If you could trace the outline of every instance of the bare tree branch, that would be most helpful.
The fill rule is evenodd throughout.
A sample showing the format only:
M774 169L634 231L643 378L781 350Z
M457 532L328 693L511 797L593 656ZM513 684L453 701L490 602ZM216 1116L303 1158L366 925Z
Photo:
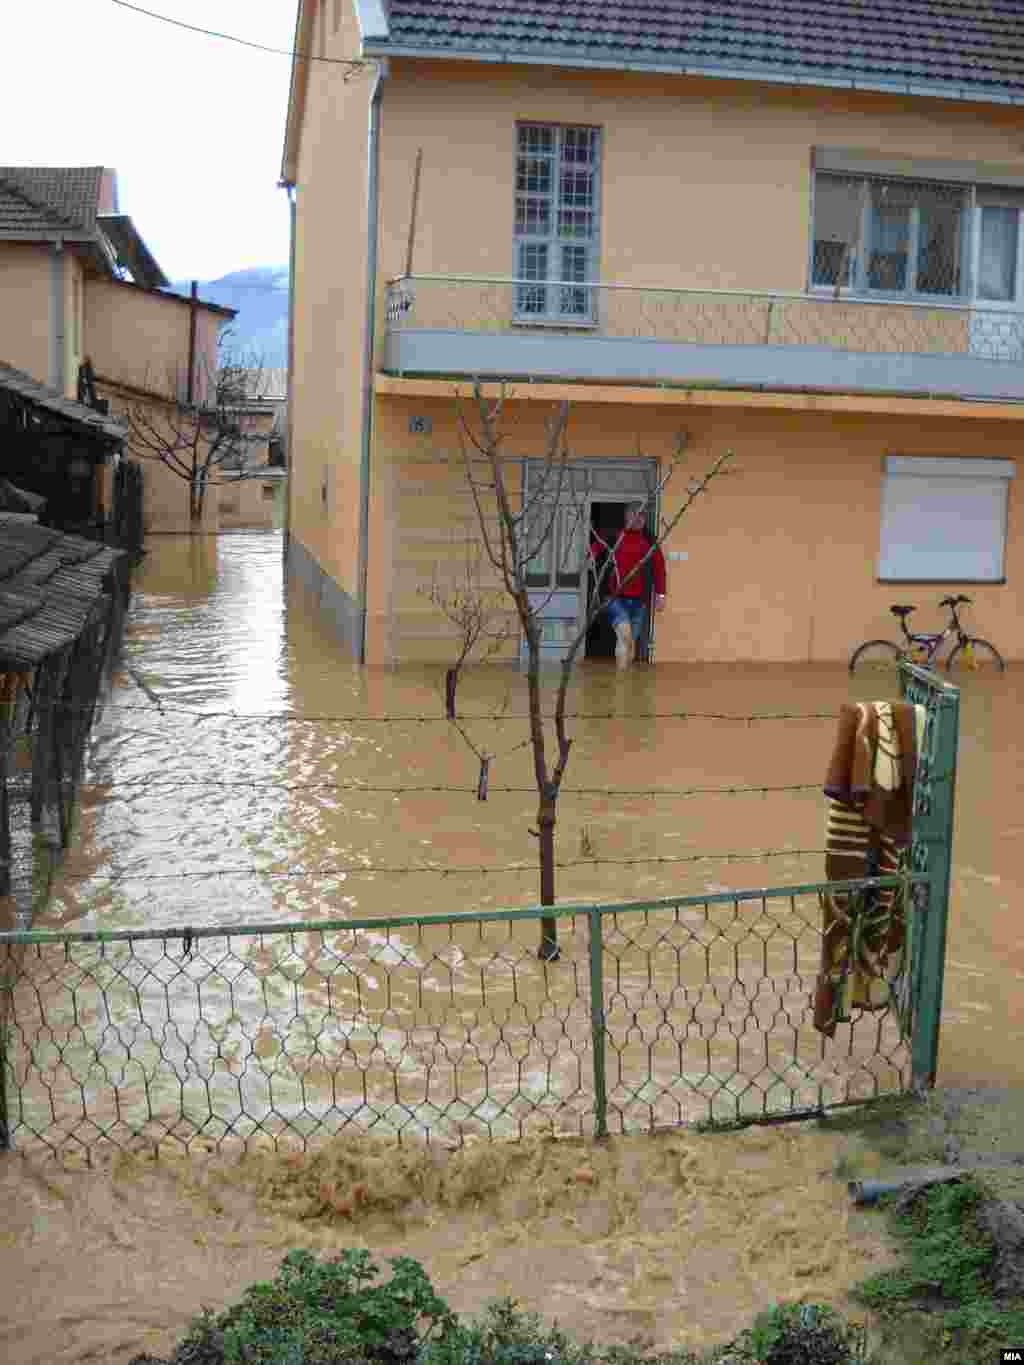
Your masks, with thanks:
M229 482L245 469L251 448L266 441L264 434L246 430L245 406L266 392L265 369L257 356L234 350L230 330L218 340L218 365L201 364L194 378L192 401L188 401L188 377L172 366L160 382L153 382L147 371L142 387L154 395L147 401L137 399L128 404L124 414L128 423L128 448L141 459L161 462L188 486L190 519L194 525L201 521L206 493L211 485Z
M616 538L600 570L595 567L585 517L586 501L564 496L572 475L568 439L569 403L563 402L546 424L544 451L537 476L521 489L517 511L509 490L500 422L507 392L503 384L496 399L485 399L480 382L473 384L474 422L470 422L460 393L455 393L461 457L476 516L484 555L501 580L502 590L514 606L526 646L529 728L538 798L538 829L541 905L554 905L554 834L558 798L573 746L566 724L566 701L576 659L595 618L607 607L600 594L625 531ZM594 586L575 633L562 654L554 711L554 725L557 753L549 769L541 694L541 652L543 616L557 588L559 574L572 571L574 548L582 560L581 571L593 576ZM481 791L486 788L487 766L493 757L475 745L453 712L451 682L490 633L489 613L498 610L493 595L485 605L481 585L468 582L454 597L435 590L429 596L455 626L460 646L454 670L449 669L449 718L481 762ZM624 587L641 572L694 503L733 458L728 450L699 478L690 480L685 497L671 517L660 517L648 550L621 582ZM642 504L645 512L657 501L681 463L686 445L686 433L678 434L666 474L654 482ZM529 584L547 548L552 547L553 586L538 590ZM554 916L542 919L541 958L552 959L558 955ZM564 517L564 544L558 545L559 517ZM487 509L493 495L497 515L493 525ZM496 638L509 639L508 624Z

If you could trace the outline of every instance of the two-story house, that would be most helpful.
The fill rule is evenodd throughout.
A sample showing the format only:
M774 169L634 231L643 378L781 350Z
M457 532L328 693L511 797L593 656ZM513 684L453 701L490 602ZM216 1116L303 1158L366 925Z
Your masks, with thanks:
M474 379L510 382L505 443L528 490L554 403L571 399L570 442L575 468L559 527L577 535L538 565L537 592L551 595L545 644L556 657L586 601L585 525L621 525L622 503L648 488L685 429L688 469L699 472L732 447L736 476L719 481L668 540L668 606L655 622L658 660L842 660L857 639L894 632L889 603L918 602L920 628L941 620L937 600L952 590L974 597L971 620L1015 658L1024 653L1024 533L1015 478L1024 404L1024 7L1011 3L765 0L614 4L607 0L300 0L282 176L293 202L290 572L310 586L359 659L376 664L448 657L443 622L421 589L474 532L475 516L461 464L453 389ZM660 495L665 515L687 494L685 474Z
M167 292L168 280L130 218L119 210L116 172L106 167L0 167L0 359L68 398L79 397L83 364L89 360L96 391L116 416L139 404L159 418L175 391L213 376L217 365L217 340L222 327L236 315L234 310ZM145 460L147 525L154 530L188 530L188 490L179 477L157 461ZM211 501L208 529L215 529L215 506Z

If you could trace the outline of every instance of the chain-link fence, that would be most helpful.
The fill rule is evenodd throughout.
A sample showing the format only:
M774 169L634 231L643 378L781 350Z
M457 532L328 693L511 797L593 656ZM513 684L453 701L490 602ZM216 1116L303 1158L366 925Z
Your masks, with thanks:
M466 1133L513 1138L538 1129L577 1133L634 1132L664 1125L802 1113L903 1089L909 1080L909 1055L896 1010L858 1012L827 1041L812 1026L811 1002L820 954L819 891L821 885L635 904L557 908L562 959L548 964L535 955L540 908L459 916L245 926L224 930L21 935L4 942L6 1135L9 1146L85 1149L104 1139L121 1146L267 1136L307 1142L348 1129L460 1142Z
M730 1122L808 1114L934 1082L941 1012L959 707L959 691L917 666L902 665L904 696L925 707L926 723L917 761L911 854L897 876L623 902L447 914L120 931L0 934L0 1147L89 1150L103 1141L125 1148L285 1139L305 1145L348 1130L460 1143L467 1134L513 1138L536 1130L601 1136L696 1122ZM822 1023L818 1014L825 922L839 905L847 915L849 943L895 942L885 977ZM547 962L537 957L538 919L557 918L560 958Z

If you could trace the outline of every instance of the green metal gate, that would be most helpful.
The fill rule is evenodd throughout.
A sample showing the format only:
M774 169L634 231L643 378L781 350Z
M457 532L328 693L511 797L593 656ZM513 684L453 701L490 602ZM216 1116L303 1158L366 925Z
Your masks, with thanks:
M900 875L611 904L585 904L443 915L150 930L0 934L0 1147L85 1148L104 1140L123 1147L316 1140L346 1131L461 1141L465 1133L514 1138L539 1129L600 1136L683 1124L802 1116L934 1083L942 1003L960 692L925 670L907 664L900 679L904 698L927 708L917 776L910 861ZM820 892L870 892L884 886L903 888L909 942L900 976L900 1007L854 1013L831 1039L814 1030L812 1001L821 948ZM559 918L560 961L540 962L535 953L538 919Z

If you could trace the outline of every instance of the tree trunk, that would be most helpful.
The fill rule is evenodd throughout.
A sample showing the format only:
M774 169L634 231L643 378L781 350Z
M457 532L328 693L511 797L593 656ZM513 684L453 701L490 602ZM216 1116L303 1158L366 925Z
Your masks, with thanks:
M552 907L555 903L555 872L554 833L556 821L557 792L552 790L551 784L547 784L547 788L542 797L538 812L540 884L540 905ZM542 930L538 956L545 961L557 960L560 954L557 938L557 925L555 917L544 917L541 921Z
M201 480L194 477L190 483L189 491L190 495L190 522L193 530L198 530L202 520L205 488Z

